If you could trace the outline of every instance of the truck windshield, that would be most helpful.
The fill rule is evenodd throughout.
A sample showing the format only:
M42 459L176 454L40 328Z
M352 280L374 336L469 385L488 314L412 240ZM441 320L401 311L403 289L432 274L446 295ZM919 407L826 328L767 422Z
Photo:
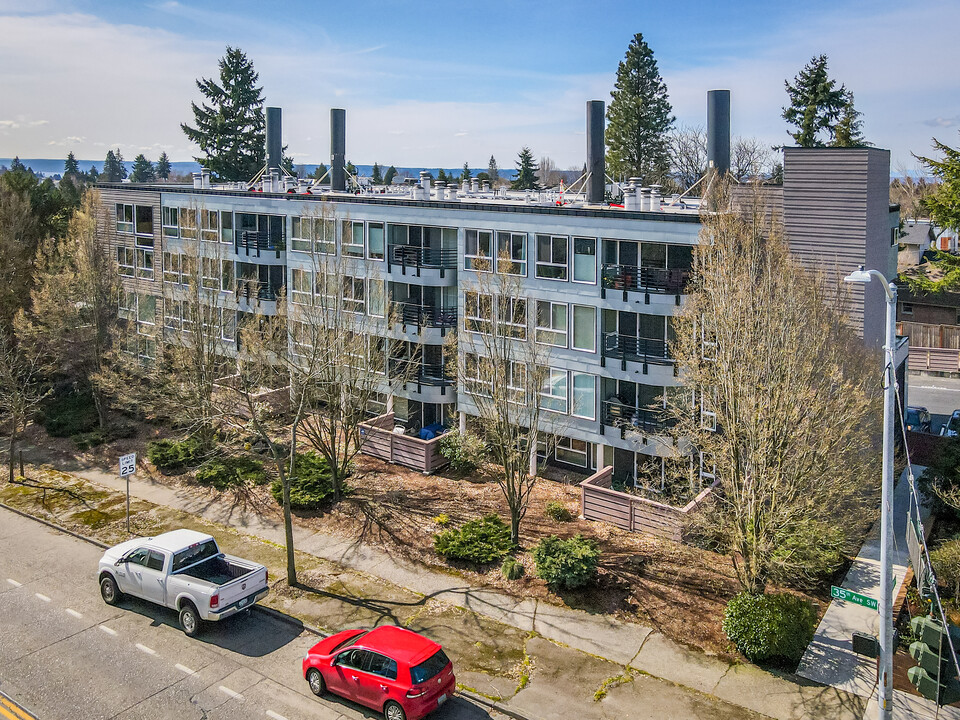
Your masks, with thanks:
M211 539L191 546L174 554L171 572L175 573L198 562L215 556L219 554L219 550L214 540Z

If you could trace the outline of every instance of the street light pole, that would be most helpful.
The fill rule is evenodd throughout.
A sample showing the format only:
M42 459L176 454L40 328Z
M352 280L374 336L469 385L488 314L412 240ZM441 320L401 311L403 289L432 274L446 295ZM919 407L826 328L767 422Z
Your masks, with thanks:
M866 271L861 267L843 279L847 282L865 284L876 278L880 281L886 295L886 324L884 354L884 392L881 512L881 555L880 559L881 585L879 602L880 626L879 638L880 655L878 690L879 720L891 720L893 697L892 679L893 673L893 617L892 544L893 530L892 521L893 499L894 411L896 406L895 383L896 304L897 290L878 270Z

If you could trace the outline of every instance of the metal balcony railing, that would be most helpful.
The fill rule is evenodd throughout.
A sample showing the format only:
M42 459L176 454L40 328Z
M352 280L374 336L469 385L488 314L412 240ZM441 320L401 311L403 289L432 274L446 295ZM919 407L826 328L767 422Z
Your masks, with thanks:
M237 280L236 291L236 299L238 302L242 300L249 303L251 299L269 300L272 301L276 300L280 288L275 286L268 282L264 282L254 279L244 279L242 278Z
M682 269L667 269L651 268L604 263L602 267L601 278L601 287L604 298L607 289L635 292L672 294L681 294L690 278L690 271Z
M406 382L435 387L448 387L453 385L453 380L449 375L446 368L443 364L436 364L424 363L413 360L398 358L391 358L390 363L390 374L392 378L403 378Z
M416 270L416 275L420 276L420 269L439 269L442 278L446 269L455 269L457 265L457 250L453 248L445 249L390 243L387 252L388 273L394 265L399 265L404 275L408 267Z
M409 302L395 302L398 321L405 325L414 325L418 327L452 328L457 325L457 308L438 307Z
M672 427L675 423L672 419L666 417L663 411L627 405L616 400L609 400L602 403L601 423L605 426L621 429L621 437L625 436L626 430L631 429L640 432L652 434L657 433Z
M620 360L624 370L627 361L648 364L670 365L674 363L674 359L669 356L669 348L665 341L656 339L642 338L620 334L613 332L607 332L602 335L602 365L606 365L605 360L611 358Z
M281 257L280 253L285 250L286 246L285 232L281 232L279 237L266 231L240 231L235 234L235 253L250 256L260 257L262 252L275 252L277 258Z

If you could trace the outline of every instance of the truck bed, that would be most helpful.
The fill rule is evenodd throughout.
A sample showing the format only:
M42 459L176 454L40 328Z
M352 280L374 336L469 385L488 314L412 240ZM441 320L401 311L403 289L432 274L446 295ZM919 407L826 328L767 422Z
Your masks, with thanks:
M219 586L223 585L253 572L257 568L230 561L222 556L210 558L192 567L188 571L180 572L178 576L198 579Z

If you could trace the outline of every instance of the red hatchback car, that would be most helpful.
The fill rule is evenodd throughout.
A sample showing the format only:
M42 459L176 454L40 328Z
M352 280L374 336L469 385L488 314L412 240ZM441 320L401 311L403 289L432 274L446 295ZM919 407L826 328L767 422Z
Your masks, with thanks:
M394 626L381 626L369 631L358 629L343 631L323 640L311 648L303 660L303 672L312 692L319 697L328 691L384 713L387 720L418 720L439 707L455 692L455 679L452 664L438 644L414 632Z

